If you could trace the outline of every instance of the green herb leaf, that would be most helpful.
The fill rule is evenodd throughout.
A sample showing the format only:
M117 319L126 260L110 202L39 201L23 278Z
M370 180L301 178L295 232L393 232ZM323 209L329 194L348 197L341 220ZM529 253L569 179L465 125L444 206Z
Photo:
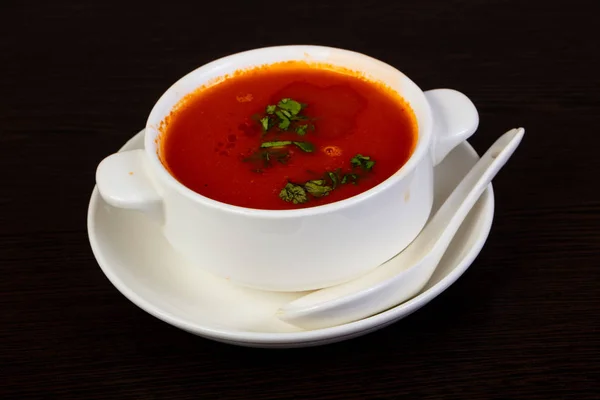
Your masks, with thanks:
M359 167L367 171L370 171L373 167L375 165L375 161L371 160L371 157L367 156L364 156L360 154L358 154L352 158L350 162L351 162L352 167L358 168Z
M291 202L294 204L301 204L307 202L308 198L306 192L302 186L296 185L288 182L284 188L280 191L279 196L281 199L287 202Z
M289 111L292 115L297 115L302 109L302 104L296 101L289 98L284 98L276 105L283 110Z
M261 124L264 132L268 131L268 130L270 127L270 118L267 116L264 117L260 119L260 121Z
M314 146L312 143L308 142L276 141L272 141L268 142L263 142L260 147L262 148L281 147L282 147L293 144L295 145L303 151L306 152L313 152L314 150Z
M350 173L352 174L345 174L341 181L342 184L345 184L350 183L356 185L358 181L359 177L357 174Z
M287 130L289 128L290 122L289 118L280 111L276 111L275 115L276 114L279 117L280 121L278 127L283 130Z
M271 115L275 113L276 109L276 105L267 105L266 109L266 113Z
M361 167L362 165L362 163L365 158L365 157L360 154L355 155L350 161L352 166L355 167ZM371 157L366 157L366 160L369 160L370 158Z
M296 127L295 131L298 135L303 136L305 135L308 127L308 125L300 125Z
M327 172L327 173L329 177L332 182L333 188L334 189L336 188L338 184L339 178L338 174L333 172Z
M295 145L305 152L313 152L314 150L314 146L312 143L308 142L295 142L297 141L293 142Z
M327 195L334 189L330 186L325 185L325 180L310 180L304 186L307 192L316 197L323 197Z
M260 147L262 148L281 147L283 147L292 144L292 141L273 141L269 142L263 142Z

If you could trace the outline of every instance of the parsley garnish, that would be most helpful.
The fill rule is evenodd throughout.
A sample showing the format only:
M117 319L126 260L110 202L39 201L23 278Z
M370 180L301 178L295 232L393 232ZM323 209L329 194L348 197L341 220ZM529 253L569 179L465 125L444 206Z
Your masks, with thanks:
M375 161L371 160L371 157L367 156L364 156L360 154L358 154L352 158L350 162L353 168L357 168L359 167L363 169L363 170L370 171L373 167L375 165Z
M342 184L345 184L350 183L356 185L358 181L359 177L358 175L353 173L348 173L350 174L345 174L341 181Z
M287 130L290 124L290 120L288 116L287 116L281 111L276 111L275 114L279 117L280 121L278 125L279 128L283 130Z
M333 189L332 187L325 184L325 180L312 180L307 182L304 186L306 191L312 195L316 197L323 197L328 195Z
M300 125L296 127L295 131L298 135L303 136L305 135L308 128L308 125Z
M263 148L282 147L293 144L305 152L314 152L314 146L312 143L308 142L286 141L271 141L269 142L263 142L260 147Z
M268 130L270 127L270 118L267 116L260 119L260 122L264 132L268 131Z
M308 142L298 142L294 141L293 143L298 147L305 152L313 152L314 150L314 146L312 143Z
M306 203L309 199L307 192L314 197L320 198L328 195L333 189L331 186L326 185L325 180L311 180L302 185L295 184L288 182L284 188L280 191L279 196L282 200L296 204Z
M359 180L362 176L358 173L352 172L347 173L342 176L340 168L333 171L326 171L321 179L310 180L303 184L293 184L288 182L285 188L279 194L280 198L287 202L292 202L295 204L304 203L310 200L308 194L315 198L319 198L327 196L340 185L350 184L357 185ZM369 173L375 163L369 156L364 156L359 154L350 160L351 167L352 169L360 167ZM283 141L274 143L284 143L288 144L292 143L297 145L304 142L297 142Z
M327 174L330 179L332 182L333 189L335 189L337 187L339 179L339 176L337 170L336 172L332 172L328 171Z
M305 190L302 186L293 184L288 182L284 188L280 191L279 196L283 201L290 202L294 204L301 204L307 202L308 198Z
M350 167L344 172L339 168L334 171L327 171L318 179L310 180L304 183L295 183L287 182L286 186L280 191L279 196L283 201L290 202L294 204L302 204L307 202L311 199L321 198L327 196L342 185L350 184L357 185L359 180L371 172L376 163L370 156L356 154L350 161ZM305 136L309 130L315 131L314 118L301 114L307 105L290 98L283 98L275 104L270 104L265 107L264 114L253 116L253 119L259 122L265 136L273 127L276 134L283 132L294 132L300 136ZM293 145L307 154L316 151L313 143L306 141L280 140L263 141L258 150L243 160L262 163L266 167L271 166L274 161L285 164L289 159L293 151L285 147ZM252 170L259 173L263 171L259 166Z
M279 147L283 147L292 144L292 141L273 141L269 142L263 142L260 147L262 148Z
M260 120L264 132L268 131L276 124L281 131L287 131L291 128L301 136L305 134L307 129L311 129L314 130L314 125L310 124L307 127L303 125L296 125L292 126L292 122L308 120L308 117L300 114L303 109L307 107L306 104L303 104L290 98L282 98L276 105L272 104L266 106L265 110L266 116Z
M284 98L276 105L283 110L287 111L292 114L288 117L291 117L291 115L295 115L299 114L302 109L302 104L296 101L289 98Z

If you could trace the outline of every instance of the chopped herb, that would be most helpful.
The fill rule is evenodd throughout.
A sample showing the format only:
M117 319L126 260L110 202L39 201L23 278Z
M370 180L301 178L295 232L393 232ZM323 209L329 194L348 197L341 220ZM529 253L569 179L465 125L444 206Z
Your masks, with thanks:
M273 141L269 142L263 142L260 147L262 148L279 147L283 147L292 144L292 141Z
M314 150L314 146L312 143L308 142L293 142L295 145L305 152L313 152Z
M356 185L358 181L359 177L357 174L351 173L349 174L345 174L341 181L342 184L352 183L352 184Z
M308 117L300 114L301 110L307 106L289 98L283 98L276 105L272 104L266 106L265 109L266 116L262 118L258 117L257 120L259 120L263 128L263 132L266 132L276 124L279 129L283 131L287 131L293 129L301 136L305 134L307 129L311 129L314 130L314 125L309 125L308 127L296 126L292 126L292 121L300 121L309 119Z
M359 167L363 169L363 170L370 171L375 164L375 161L371 160L371 157L368 156L364 156L360 154L358 154L352 158L350 162L353 168L357 168Z
M300 125L296 127L295 131L298 135L303 136L305 135L308 127L308 125Z
M293 115L297 115L303 109L302 104L296 101L289 98L284 98L276 105L283 110L288 111Z
M357 185L360 179L364 176L359 172L352 172L354 169L359 168L369 173L375 164L371 157L358 154L350 160L352 171L343 175L340 167L334 171L326 171L322 177L323 178L310 180L303 184L296 184L288 183L284 189L279 194L280 198L287 202L292 202L296 204L304 203L310 200L308 195L317 198L321 198L328 195L340 185L349 184ZM284 146L292 143L308 153L314 151L314 146L311 142L280 141L278 142L267 142L262 145L266 147Z
M276 141L272 141L268 142L263 142L260 147L262 148L281 147L282 147L293 144L295 145L303 151L306 152L313 152L314 150L314 146L312 143L308 142Z
M291 202L294 204L301 204L307 202L308 198L306 192L302 186L293 184L288 182L284 188L280 191L279 196L281 199L287 202Z
M327 172L327 174L332 182L333 188L334 189L337 187L339 179L339 174L338 176L337 170L334 174L334 172Z
M268 130L270 127L270 119L267 115L266 117L261 118L260 121L261 124L264 132L268 131Z
M304 186L307 192L316 197L323 197L327 195L334 189L330 186L325 185L325 180L312 180L307 182Z
M350 167L343 172L341 168L331 171L326 171L319 177L319 173L309 171L314 179L301 183L294 183L288 182L279 193L279 197L284 201L296 204L305 203L312 199L325 197L342 185L349 184L356 185L367 173L371 172L376 162L371 157L356 153L350 160ZM272 128L276 127L275 134L283 133L281 131L294 132L300 136L305 136L309 130L315 131L314 121L319 119L300 114L307 105L288 98L284 98L275 104L266 105L264 114L251 117L260 123L263 129L263 136ZM263 173L263 168L270 167L275 162L286 163L290 158L294 150L288 146L295 146L303 152L310 153L316 151L313 143L306 141L280 140L262 142L257 150L242 161L253 161L252 171Z
M281 111L276 111L275 114L279 117L280 121L280 122L278 125L279 128L283 130L287 130L289 128L290 122L289 118Z

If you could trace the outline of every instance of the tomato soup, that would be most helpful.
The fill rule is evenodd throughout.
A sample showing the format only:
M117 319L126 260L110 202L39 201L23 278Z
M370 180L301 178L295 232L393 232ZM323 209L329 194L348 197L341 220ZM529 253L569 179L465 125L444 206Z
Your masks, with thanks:
M372 188L390 177L406 163L415 147L417 135L417 123L412 109L399 95L388 88L349 71L299 62L286 62L237 72L190 94L179 103L161 125L159 155L162 163L179 182L203 196L232 205L257 209L281 210L318 206L349 198Z

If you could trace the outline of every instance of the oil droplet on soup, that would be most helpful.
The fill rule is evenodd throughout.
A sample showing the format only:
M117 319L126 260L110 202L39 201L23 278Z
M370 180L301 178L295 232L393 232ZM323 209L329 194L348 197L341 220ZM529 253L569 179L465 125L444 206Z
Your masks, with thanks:
M298 62L287 62L237 73L212 86L201 88L188 97L172 112L164 125L160 143L160 158L164 165L179 182L199 194L224 203L249 208L279 210L318 206L342 200L367 191L390 177L406 163L415 147L417 124L410 106L397 94L383 86L347 72Z

